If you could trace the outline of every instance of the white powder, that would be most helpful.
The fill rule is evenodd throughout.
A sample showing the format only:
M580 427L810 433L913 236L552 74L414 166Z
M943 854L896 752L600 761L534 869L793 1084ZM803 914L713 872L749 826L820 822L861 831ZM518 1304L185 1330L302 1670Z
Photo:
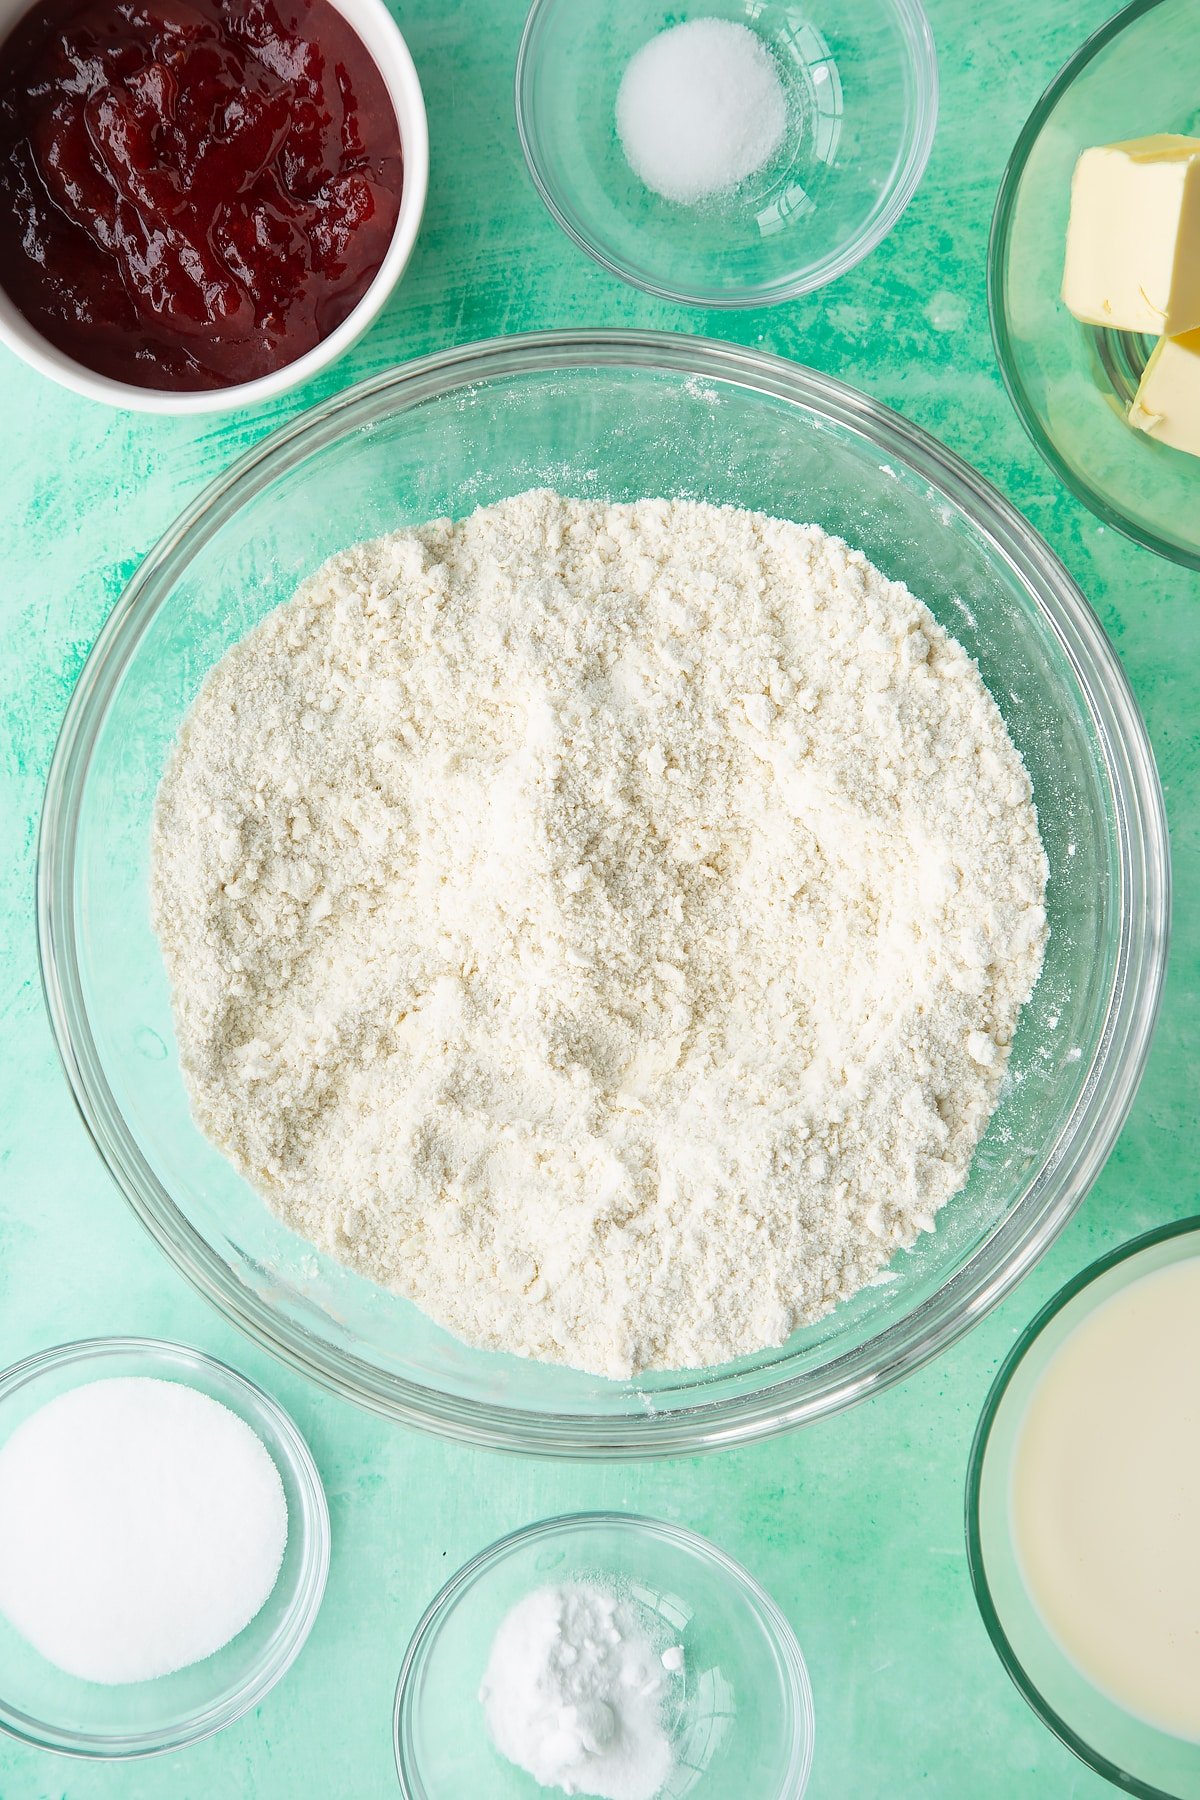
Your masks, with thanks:
M24 1638L57 1667L84 1680L110 1685L153 1679L193 1664L224 1646L256 1616L275 1585L287 1539L287 1505L279 1473L257 1434L228 1408L187 1386L164 1379L107 1378L82 1385L49 1401L20 1425L0 1450L0 1610Z
M658 1655L632 1604L594 1583L573 1583L536 1589L515 1605L504 1618L494 1640L480 1695L489 1734L498 1750L545 1787L606 1800L655 1800L672 1772L675 1757L663 1715L668 1686L666 1657L673 1673L683 1666L677 1645Z
M671 201L690 204L733 189L767 163L781 145L787 126L787 101L772 55L755 32L737 22L704 17L672 27L648 41L630 60L618 90L616 116L618 134L628 162L643 184Z
M821 530L694 502L584 503L539 491L338 554L219 663L186 721L159 794L151 900L173 988L181 1063L199 1122L291 1227L365 1274L407 1295L468 1342L620 1376L649 1367L706 1366L777 1343L870 1281L960 1187L998 1095L1016 1019L1041 967L1046 869L1026 772L973 663L913 595Z

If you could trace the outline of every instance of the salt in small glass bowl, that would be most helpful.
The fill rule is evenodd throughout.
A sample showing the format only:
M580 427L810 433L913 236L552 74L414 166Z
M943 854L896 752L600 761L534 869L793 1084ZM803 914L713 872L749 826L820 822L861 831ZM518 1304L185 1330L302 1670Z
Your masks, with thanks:
M893 228L918 186L931 150L939 103L936 52L921 0L860 0L851 8L829 0L702 0L675 9L642 0L533 0L519 50L514 89L518 130L534 184L561 228L610 272L656 296L712 308L753 307L786 301L835 279L858 262ZM772 54L789 104L789 129L778 153L732 192L696 206L673 204L644 186L626 161L616 130L615 105L622 76L633 54L666 27L711 17L751 28Z
M198 1350L148 1339L113 1336L65 1344L29 1357L0 1375L0 1446L35 1411L67 1391L100 1379L139 1377L177 1381L219 1402L248 1424L262 1442L279 1473L287 1502L289 1536L274 1589L254 1619L223 1648L193 1665L150 1681L105 1686L62 1672L40 1655L0 1613L0 1728L31 1746L89 1759L130 1759L172 1751L216 1733L258 1704L295 1661L313 1625L323 1597L330 1556L330 1526L324 1490L310 1452L294 1424L273 1399L240 1374Z
M814 1733L811 1687L799 1645L782 1612L748 1572L711 1542L683 1528L637 1515L597 1512L562 1516L532 1524L500 1540L468 1562L436 1596L414 1633L399 1677L394 1712L395 1761L404 1800L462 1800L469 1795L495 1800L534 1800L546 1790L495 1750L488 1736L478 1695L496 1631L508 1610L532 1589L576 1580L594 1580L614 1588L662 1620L664 1642L683 1646L684 1667L667 1699L667 1720L675 1747L675 1766L659 1800L728 1800L736 1793L762 1800L800 1800L809 1779Z
M1015 1686L1040 1720L1087 1766L1138 1800L1200 1800L1200 1744L1168 1733L1128 1711L1092 1683L1049 1631L1023 1577L1012 1524L1011 1496L1014 1459L1028 1406L1045 1371L1068 1336L1099 1307L1135 1282L1158 1270L1200 1256L1200 1217L1189 1217L1142 1234L1089 1265L1062 1288L1030 1322L1008 1354L987 1397L971 1449L966 1492L967 1563L981 1616L994 1648Z

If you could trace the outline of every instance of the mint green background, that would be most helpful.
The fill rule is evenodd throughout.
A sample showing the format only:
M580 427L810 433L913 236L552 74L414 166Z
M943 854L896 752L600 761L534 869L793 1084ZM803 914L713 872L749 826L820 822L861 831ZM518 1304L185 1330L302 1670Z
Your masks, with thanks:
M652 301L608 277L561 236L527 181L513 123L510 86L523 0L404 0L398 11L427 93L433 176L422 237L403 285L368 338L320 382L250 416L188 422L126 416L67 395L0 350L0 1164L0 1364L68 1338L107 1332L159 1333L222 1355L273 1389L306 1432L329 1488L334 1558L325 1608L296 1668L253 1715L194 1750L135 1766L84 1766L0 1741L0 1800L235 1800L387 1800L396 1792L389 1733L394 1682L409 1633L435 1589L468 1555L506 1530L555 1511L601 1506L643 1510L711 1534L764 1582L793 1621L810 1664L818 1719L812 1800L1060 1800L1109 1792L1042 1729L1009 1685L978 1620L966 1575L961 1514L966 1456L975 1419L999 1361L1034 1308L1092 1255L1138 1230L1192 1210L1200 952L1200 781L1195 672L1200 666L1200 580L1107 532L1060 488L1021 433L994 368L986 317L984 254L993 198L1010 146L1048 78L1109 9L1106 0L931 1L944 88L933 160L916 199L890 239L857 269L827 290L772 311L711 316ZM1047 537L1101 613L1147 715L1168 798L1179 900L1165 1010L1136 1109L1100 1182L1052 1252L1012 1298L961 1344L899 1389L799 1434L746 1450L655 1465L576 1468L494 1457L408 1434L317 1391L247 1344L189 1290L141 1232L88 1144L55 1058L39 992L33 919L34 850L41 795L58 721L96 630L142 556L198 488L264 431L318 397L414 354L502 332L570 324L651 325L754 343L848 379L929 429L992 478Z

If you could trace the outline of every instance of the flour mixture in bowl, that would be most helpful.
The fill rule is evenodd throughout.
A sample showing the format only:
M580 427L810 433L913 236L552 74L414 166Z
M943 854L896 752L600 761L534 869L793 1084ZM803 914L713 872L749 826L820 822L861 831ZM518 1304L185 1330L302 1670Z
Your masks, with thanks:
M1047 867L1026 771L974 663L917 598L821 529L700 503L654 500L614 506L538 491L339 553L220 661L187 718L158 796L152 858L152 910L171 979L182 1066L199 1124L289 1226L364 1274L406 1295L466 1341L611 1375L713 1364L775 1344L875 1278L960 1187L998 1096L1016 1020L1042 965Z

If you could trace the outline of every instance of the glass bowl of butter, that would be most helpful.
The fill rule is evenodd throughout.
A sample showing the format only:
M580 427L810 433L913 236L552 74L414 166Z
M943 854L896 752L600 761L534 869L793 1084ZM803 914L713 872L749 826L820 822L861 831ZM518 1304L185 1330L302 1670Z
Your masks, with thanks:
M1023 424L1054 471L1105 523L1170 559L1200 569L1200 93L1195 52L1200 16L1197 0L1135 0L1090 37L1054 78L1021 132L1001 185L991 234L988 279L993 334L1003 378Z

